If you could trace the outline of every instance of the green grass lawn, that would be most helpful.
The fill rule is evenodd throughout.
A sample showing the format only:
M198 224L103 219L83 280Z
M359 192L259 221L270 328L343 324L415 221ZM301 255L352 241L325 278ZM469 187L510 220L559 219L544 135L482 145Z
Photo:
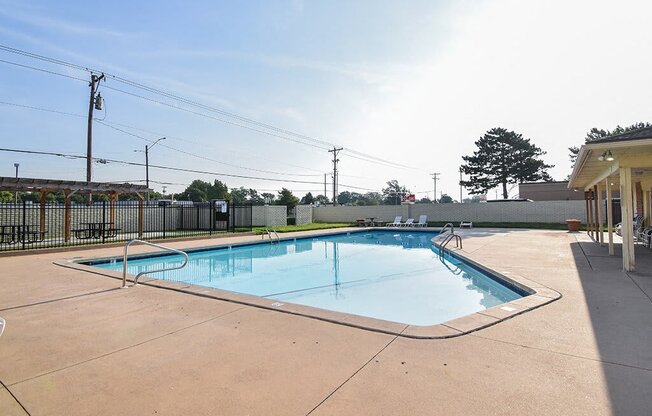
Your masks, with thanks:
M335 228L350 227L354 225L350 223L310 223L312 224L298 225L291 225L279 227L254 227L253 230L257 234L263 234L265 229L265 228L272 229L280 233L315 230L328 229Z

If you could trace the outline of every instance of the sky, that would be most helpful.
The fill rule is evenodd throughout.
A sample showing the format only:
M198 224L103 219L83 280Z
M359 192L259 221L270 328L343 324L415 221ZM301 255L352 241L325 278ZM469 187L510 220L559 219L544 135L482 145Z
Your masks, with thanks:
M518 132L548 153L544 157L554 179L563 181L570 172L567 147L580 144L592 126L607 129L651 119L652 32L647 28L652 3L643 1L358 1L229 1L157 2L146 8L141 2L114 1L102 3L0 0L0 44L100 71L155 88L209 107L194 107L108 78L98 88L105 101L105 110L95 112L93 151L94 157L144 164L144 146L166 136L149 153L150 164L210 172L201 174L150 168L151 185L156 191L180 192L194 179L221 180L231 188L243 186L270 193L286 186L298 195L323 193L324 174L332 171L331 155L325 147L341 145L339 191L379 191L393 178L421 197L433 197L432 171L440 174L437 190L459 199L459 170L463 156L473 154L475 141L494 126ZM85 155L89 86L89 73L0 50L0 67L0 147ZM0 176L14 176L14 163L19 163L19 177L86 180L85 160L0 152ZM93 163L93 181L144 181L144 167L113 163ZM27 65L73 78L32 70L14 64Z

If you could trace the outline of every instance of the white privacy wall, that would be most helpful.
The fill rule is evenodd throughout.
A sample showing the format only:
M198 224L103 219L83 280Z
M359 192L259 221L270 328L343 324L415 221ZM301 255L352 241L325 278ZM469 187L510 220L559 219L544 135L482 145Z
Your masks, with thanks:
M428 221L435 222L461 221L488 222L507 222L560 223L564 223L566 219L576 218L586 222L585 207L585 201L567 201L510 202L491 203L445 204L424 204L389 206L326 206L313 208L313 220L319 222L353 222L357 219L374 217L387 222L393 221L396 216L401 215L404 222L408 217L417 220L420 215L428 215Z
M287 206L265 205L267 206L252 206L252 226L287 226Z
M308 205L299 205L295 207L296 211L296 225L300 225L309 224L313 222L313 210L312 206Z

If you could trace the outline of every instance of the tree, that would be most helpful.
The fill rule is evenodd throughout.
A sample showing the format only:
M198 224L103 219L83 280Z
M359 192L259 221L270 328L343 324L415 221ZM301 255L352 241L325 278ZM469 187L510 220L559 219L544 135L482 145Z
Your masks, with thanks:
M365 203L365 205L380 205L383 200L383 195L377 192L369 192L363 195L363 196Z
M401 196L405 194L409 194L410 192L406 187L399 184L397 180L391 180L387 182L386 181L387 187L382 189L384 200L384 204L389 205L399 205L401 201Z
M423 197L425 198L421 198L418 202L419 203L432 203L432 200L427 197Z
M472 156L462 156L465 163L461 168L463 173L469 176L469 180L460 182L473 194L480 194L501 185L504 199L508 198L507 184L521 183L526 181L553 180L546 171L554 166L545 164L539 157L547 154L531 143L529 139L524 139L521 134L501 128L493 128L486 133L475 143L478 148Z
M13 202L15 201L15 194L11 192L7 191L0 191L0 202L4 203Z
M278 192L278 198L276 201L276 205L284 205L289 208L293 208L295 206L299 203L299 198L293 195L291 191L283 187L282 190Z
M228 192L228 188L226 184L218 180L214 180L213 184L202 180L196 179L180 194L173 195L177 199L188 200L198 202L203 202L214 199L219 199L230 200L231 196Z
M481 202L481 198L479 195L475 195L469 198L465 198L463 199L463 203L479 203Z
M438 202L441 203L452 203L454 202L453 198L446 194L443 194L439 200Z
M310 205L314 203L315 199L310 191L301 199L300 204Z
M596 128L592 128L587 134L585 138L585 143L589 143L598 139L609 136L623 133L644 128L652 127L652 124L645 122L638 122L626 127L622 127L618 124L612 131L601 129ZM579 146L573 146L568 148L569 152L569 158L572 164L572 167L574 167L579 151Z
M314 202L320 205L322 205L329 204L330 202L329 198L327 196L323 195L320 194L315 197Z
M264 202L265 203L270 204L274 202L275 196L274 194L270 193L261 193L260 197L261 196Z
M249 192L247 191L249 190L243 187L239 187L241 188L232 188L230 192L232 198L232 202L240 204L247 202Z

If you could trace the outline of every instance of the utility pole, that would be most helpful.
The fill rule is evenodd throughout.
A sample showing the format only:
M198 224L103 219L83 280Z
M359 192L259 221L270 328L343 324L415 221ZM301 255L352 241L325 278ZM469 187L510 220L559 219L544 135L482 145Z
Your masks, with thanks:
M431 174L433 178L434 186L434 198L433 203L437 203L437 182L439 179L439 177L440 173L435 172Z
M327 197L327 175L329 174L325 173L324 176L324 197Z
M91 183L92 177L92 143L93 111L95 107L100 111L103 107L103 100L99 93L96 97L97 90L99 83L105 77L103 73L99 76L91 73L91 80L89 84L90 88L90 93L88 117L87 136L87 168L86 181ZM88 203L91 204L92 200L92 195L89 191L88 198Z
M18 178L18 173L19 163L14 163L15 171L15 176L17 180ZM18 201L18 191L16 191L15 194L15 202L17 205Z
M338 153L344 148L339 147L341 148L334 147L333 149L327 151L333 153L333 206L337 206L337 188L338 180L337 163L340 161L337 157Z
M158 142L166 139L167 138L163 137L155 141L153 144L145 146L145 150L146 174L146 188L147 186L146 200L149 204L150 199L149 186L149 167L148 154L149 150L155 146ZM143 152L138 150L134 150L134 152Z

